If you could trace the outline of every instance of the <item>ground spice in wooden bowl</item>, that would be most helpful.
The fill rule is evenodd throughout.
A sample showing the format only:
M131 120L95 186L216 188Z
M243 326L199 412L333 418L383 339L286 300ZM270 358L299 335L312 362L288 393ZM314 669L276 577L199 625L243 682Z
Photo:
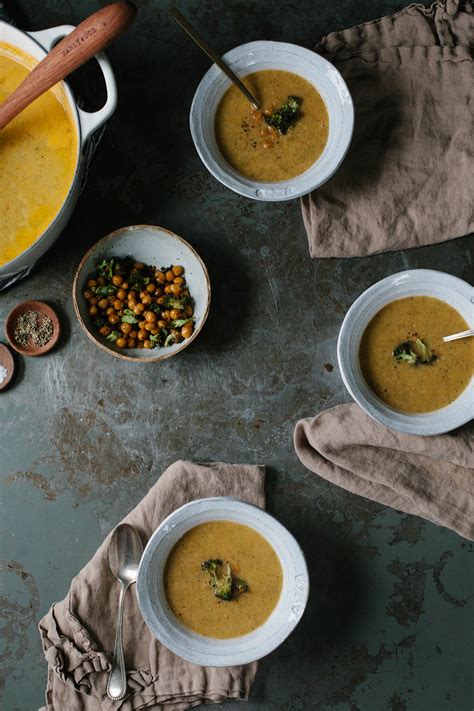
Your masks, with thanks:
M24 355L35 356L44 354L53 348L59 338L60 328L59 320L55 312L48 304L38 301L25 301L18 305L10 312L5 324L5 332L11 346L16 350Z

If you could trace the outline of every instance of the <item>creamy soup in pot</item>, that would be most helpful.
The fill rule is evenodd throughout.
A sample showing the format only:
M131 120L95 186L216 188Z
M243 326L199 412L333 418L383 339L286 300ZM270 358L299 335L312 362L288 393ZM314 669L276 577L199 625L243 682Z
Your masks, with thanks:
M446 406L457 398L469 385L474 369L474 338L468 338L446 343L442 341L443 336L467 330L469 326L459 312L448 304L436 298L425 296L412 296L391 302L382 308L369 323L362 337L359 354L361 369L368 384L381 399L394 409L409 413L430 412Z
M74 177L77 159L78 137L63 90L58 85L41 96L5 127L0 133L0 266L17 257L38 239L55 218L67 196ZM37 62L32 58L11 45L0 42L0 103L4 101L25 78Z
M215 520L198 525L191 529L176 543L167 560L164 575L164 583L167 600L176 617L186 626L195 632L208 637L226 639L249 633L263 624L276 606L282 589L283 573L279 558L270 544L257 532L248 526L225 520Z
M221 153L231 166L245 177L262 182L284 181L303 173L321 156L328 139L329 122L327 109L321 96L312 84L298 75L283 70L263 70L246 75L243 81L261 105L261 111L256 111L234 84L225 93L218 106L215 119L215 135ZM297 119L283 134L275 125L271 125L266 121L287 103L289 98L298 101Z

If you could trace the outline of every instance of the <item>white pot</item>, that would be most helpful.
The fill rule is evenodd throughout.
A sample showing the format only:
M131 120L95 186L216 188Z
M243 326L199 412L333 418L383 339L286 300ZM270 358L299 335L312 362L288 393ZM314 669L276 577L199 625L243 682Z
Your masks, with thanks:
M79 108L68 85L62 81L62 87L70 108L71 116L77 131L78 145L75 174L67 195L59 212L46 230L37 239L33 244L14 259L0 267L0 288L4 288L28 273L41 256L49 249L65 227L72 213L78 198L81 187L81 180L85 166L84 147L91 134L113 114L117 101L117 92L115 78L110 63L103 53L98 53L96 57L105 80L107 96L104 106L96 112L87 112ZM0 41L14 46L41 62L57 42L76 28L72 25L64 25L37 32L26 33L4 22L0 22Z

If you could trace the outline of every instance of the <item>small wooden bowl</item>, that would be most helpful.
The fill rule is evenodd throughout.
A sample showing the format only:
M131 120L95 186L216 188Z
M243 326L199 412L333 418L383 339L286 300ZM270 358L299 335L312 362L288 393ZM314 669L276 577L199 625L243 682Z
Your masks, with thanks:
M57 314L47 303L33 300L28 300L17 304L9 314L5 322L5 334L12 348L22 355L29 356L40 356L50 351L56 344L59 338L60 332L60 323ZM14 334L18 318L27 311L36 311L40 316L40 323L42 316L49 316L52 322L53 332L51 339L43 346L36 346L31 338L27 346L24 346L16 342Z
M9 348L4 344L0 342L0 366L2 366L7 370L7 374L4 380L0 384L0 391L6 389L10 383L13 377L15 370L15 362L12 354Z

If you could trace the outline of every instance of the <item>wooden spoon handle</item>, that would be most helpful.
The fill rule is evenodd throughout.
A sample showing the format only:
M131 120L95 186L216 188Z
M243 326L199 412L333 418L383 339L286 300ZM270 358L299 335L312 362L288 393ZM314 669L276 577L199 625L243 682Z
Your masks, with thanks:
M0 106L0 131L6 125L37 98L88 60L101 50L130 26L136 15L136 8L131 2L117 2L107 6L90 16L82 22L68 35L57 44L49 53L29 74L17 88Z

